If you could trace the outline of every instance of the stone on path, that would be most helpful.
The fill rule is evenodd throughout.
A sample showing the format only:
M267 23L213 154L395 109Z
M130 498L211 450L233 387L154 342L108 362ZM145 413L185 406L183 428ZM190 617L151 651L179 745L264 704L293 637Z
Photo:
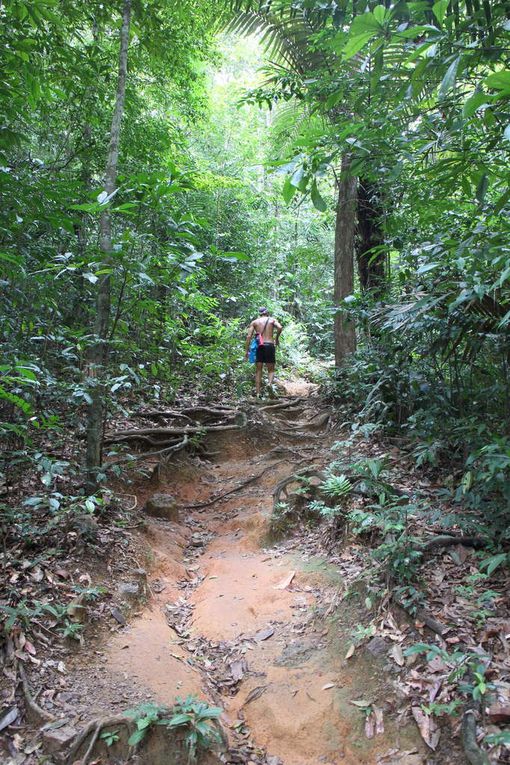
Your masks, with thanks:
M77 734L77 730L69 725L64 725L60 727L47 730L43 732L43 739L45 752L49 754L58 754L69 747Z
M179 523L179 510L177 502L173 495L161 493L156 493L146 501L145 509L146 513L151 516Z
M367 645L367 649L373 656L378 657L382 657L386 655L388 650L388 645L384 639L380 636L376 636L371 639Z

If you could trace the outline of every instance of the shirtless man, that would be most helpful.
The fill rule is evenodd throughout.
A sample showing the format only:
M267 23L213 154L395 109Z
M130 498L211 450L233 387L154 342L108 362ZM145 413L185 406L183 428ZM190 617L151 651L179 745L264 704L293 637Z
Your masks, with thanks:
M259 317L252 321L249 327L246 343L246 359L248 359L249 353L249 347L254 334L261 334L263 338L263 344L257 348L256 365L256 374L255 378L256 386L256 394L259 398L261 390L263 365L265 364L268 371L268 377L269 387L273 384L275 365L275 349L279 342L279 337L283 328L281 324L273 317L271 317L267 308L263 307L259 309Z

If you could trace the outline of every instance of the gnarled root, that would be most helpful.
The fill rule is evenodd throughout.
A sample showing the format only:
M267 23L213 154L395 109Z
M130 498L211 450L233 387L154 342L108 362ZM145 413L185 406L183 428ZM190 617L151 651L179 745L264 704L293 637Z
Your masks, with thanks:
M129 733L134 726L133 720L124 716L119 715L110 717L95 719L89 722L82 732L78 734L71 748L66 761L66 765L72 765L80 749L84 744L89 736L91 736L90 742L84 755L80 761L80 765L86 765L92 754L100 734L105 728L121 725L127 726Z
M16 668L21 680L25 701L27 706L37 717L48 722L54 722L57 718L52 714L40 706L35 700L31 692L27 676L25 672L24 668L19 661Z
M461 733L461 738L464 751L468 762L472 765L490 765L488 755L478 746L476 728L480 704L472 699L467 704L462 718Z

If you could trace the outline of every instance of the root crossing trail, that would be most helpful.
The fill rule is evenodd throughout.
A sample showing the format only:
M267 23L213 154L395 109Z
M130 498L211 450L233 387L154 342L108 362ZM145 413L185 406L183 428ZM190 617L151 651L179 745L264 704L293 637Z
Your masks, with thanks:
M307 459L320 458L319 447L302 452L317 442L323 448L335 438L325 433L320 440L299 441L280 432L294 433L305 419L310 433L317 435L316 423L326 421L298 387L292 391L300 400L264 413L275 427L271 436L259 425L238 433L223 433L208 445L219 461L172 468L173 476L162 479L156 490L173 494L181 507L199 506L182 512L179 524L150 518L147 534L153 557L150 605L109 641L106 650L108 671L138 683L152 699L171 705L176 697L194 694L224 707L223 723L230 737L230 751L225 762L295 765L385 763L416 765L426 762L417 729L398 720L389 674L381 671L381 661L367 654L346 659L357 616L350 625L340 570L307 548L306 540L294 538L274 546L266 540L274 487ZM370 739L365 736L363 699L384 712L384 731ZM242 487L214 503L209 500L236 487Z

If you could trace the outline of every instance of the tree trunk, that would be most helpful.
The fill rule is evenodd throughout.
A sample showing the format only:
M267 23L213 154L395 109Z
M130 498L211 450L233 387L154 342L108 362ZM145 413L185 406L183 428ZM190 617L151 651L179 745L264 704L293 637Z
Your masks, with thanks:
M335 341L335 362L337 369L343 364L347 356L356 350L356 339L354 323L349 318L343 306L343 299L354 292L354 243L357 191L357 178L350 175L350 159L347 155L342 158L341 174L338 185L338 195L335 230L334 294L334 301L337 308L335 315L334 329Z
M111 274L102 274L98 283L96 299L95 342L91 350L88 374L91 379L90 393L91 399L88 410L86 462L87 480L87 490L92 493L97 487L97 472L102 462L102 446L104 403L104 390L103 379L108 347L108 330L111 308ZM120 47L116 101L110 129L110 138L105 171L105 190L109 197L115 190L117 179L119 150L121 126L124 110L126 88L131 9L131 0L124 0L120 33ZM100 218L100 248L104 255L103 260L104 265L109 266L113 246L112 237L112 223L110 209L106 207Z
M387 273L387 255L383 250L377 250L384 242L383 233L381 223L382 211L377 195L377 189L373 183L361 178L358 186L357 217L358 228L357 259L360 285L363 290L371 290L375 293L381 293L385 285Z

